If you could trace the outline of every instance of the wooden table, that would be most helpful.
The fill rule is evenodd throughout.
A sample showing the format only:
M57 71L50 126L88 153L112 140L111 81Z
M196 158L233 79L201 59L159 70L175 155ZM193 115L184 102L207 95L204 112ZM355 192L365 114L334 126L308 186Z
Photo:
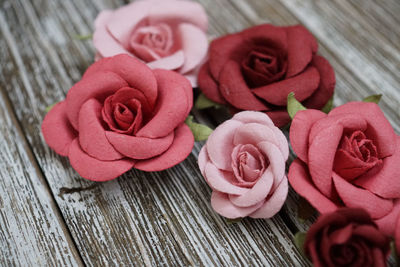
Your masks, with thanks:
M230 224L212 210L209 202L211 191L199 173L196 161L202 143L197 143L191 154L182 164L163 172L149 173L133 170L111 182L95 183L82 179L70 166L67 159L56 155L45 143L40 130L46 107L64 98L66 93L93 61L94 51L91 41L74 40L74 35L92 33L94 19L101 9L120 7L125 2L117 0L2 0L0 4L0 249L0 265L37 266L81 265L100 266L106 265L221 266L306 266L311 264L302 257L293 242L294 233L308 228L313 219L301 223L297 218L298 195L291 191L283 210L271 220L255 220L247 219L235 224ZM265 22L281 25L302 23L317 37L320 47L318 52L329 60L336 71L337 83L334 104L338 105L380 92L384 95L380 104L396 131L400 134L400 17L400 2L396 0L375 1L369 0L334 1L290 0L200 0L209 15L210 25L209 34L214 37ZM212 126L222 121L218 115L195 111L195 118Z

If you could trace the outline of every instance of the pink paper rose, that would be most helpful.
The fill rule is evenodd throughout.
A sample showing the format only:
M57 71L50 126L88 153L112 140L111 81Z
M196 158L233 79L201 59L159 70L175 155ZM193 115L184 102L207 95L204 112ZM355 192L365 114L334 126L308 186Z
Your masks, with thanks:
M282 132L276 127L268 116L260 112L250 111L244 111L237 114L231 119L218 126L210 136L200 152L198 160L200 170L205 179L213 190L211 198L211 205L216 212L227 218L235 218L249 216L253 218L270 218L280 210L287 196L288 190L288 183L285 174L285 163L288 157L288 143Z
M305 198L318 210L322 213L329 212L343 206L354 208L362 208L366 210L385 234L393 235L397 216L400 211L400 137L396 135L393 129L378 105L373 103L357 102L352 102L333 109L328 115L318 110L311 110L299 111L293 119L290 131L290 140L294 151L298 157L291 165L288 176L291 184L296 191Z
M152 68L158 68L178 71L191 81L193 87L196 86L197 73L200 65L206 56L208 48L208 40L206 34L208 25L207 16L201 5L192 1L174 0L143 0L133 2L115 10L106 10L101 12L95 20L95 29L93 37L93 42L97 52L97 58L113 56L121 53L125 53L135 57L146 63Z
M42 131L46 142L54 151L63 156L68 156L72 167L83 177L90 180L99 181L111 180L124 173L133 167L145 171L157 171L166 169L175 165L184 160L191 151L194 143L193 135L184 122L192 106L192 89L187 79L177 73L166 70L152 70L136 59L127 55L118 55L113 57L101 59L88 68L81 80L70 89L65 100L54 106L46 116L42 124Z

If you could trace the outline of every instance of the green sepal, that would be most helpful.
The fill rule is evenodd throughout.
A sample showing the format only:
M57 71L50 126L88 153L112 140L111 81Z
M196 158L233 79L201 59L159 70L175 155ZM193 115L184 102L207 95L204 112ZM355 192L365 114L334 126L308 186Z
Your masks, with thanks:
M188 125L192 132L194 137L195 141L203 141L207 139L208 137L213 131L212 129L205 125L193 122L193 117L194 116L190 115L186 118L185 123Z
M380 101L382 97L382 94L378 94L374 95L371 95L367 97L362 100L364 102L370 102L378 104Z
M296 113L300 110L306 110L306 109L295 97L293 92L292 92L288 94L287 101L287 110L289 115L291 119L293 119Z
M93 38L93 34L81 35L76 35L78 34L74 35L74 39L83 41L92 39Z
M208 99L205 95L201 93L197 98L194 107L199 110L208 108L212 107L217 108L217 109L221 107L221 105L212 101L213 100Z
M58 103L55 103L45 108L46 113L47 113Z
M321 110L322 111L325 113L328 113L332 110L333 106L333 96L332 96Z
M294 242L296 246L302 254L304 257L305 253L304 248L304 244L306 239L306 235L308 235L304 232L297 232L294 237Z

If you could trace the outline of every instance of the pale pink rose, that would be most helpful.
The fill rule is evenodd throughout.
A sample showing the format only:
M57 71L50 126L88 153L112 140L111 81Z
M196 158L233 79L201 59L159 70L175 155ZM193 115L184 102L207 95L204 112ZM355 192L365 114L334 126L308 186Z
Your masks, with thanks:
M231 119L218 126L210 136L200 152L198 162L200 170L205 179L212 189L211 204L214 210L221 215L228 218L236 218L249 216L253 218L270 218L280 210L286 199L288 191L288 183L285 173L285 163L288 157L288 143L282 132L277 128L266 114L253 111L244 111L237 114Z
M201 5L195 2L180 0L140 0L114 10L105 10L98 15L95 21L95 29L93 37L93 42L97 51L96 58L108 57L123 53L136 57L146 63L152 68L157 68L173 70L182 74L191 81L193 87L196 86L197 73L200 65L206 57L208 48L208 40L206 34L208 25L207 16Z

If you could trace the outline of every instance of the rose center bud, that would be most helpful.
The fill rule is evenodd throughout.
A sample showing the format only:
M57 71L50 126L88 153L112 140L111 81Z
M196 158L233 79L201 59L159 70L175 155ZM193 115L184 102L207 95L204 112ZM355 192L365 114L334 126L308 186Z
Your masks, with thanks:
M250 88L258 87L270 84L271 83L277 81L283 77L286 71L286 65L283 56L281 52L266 48L259 48L249 52L249 53L242 62L242 71L247 82Z
M377 149L372 140L368 139L364 133L360 131L354 131L351 135L345 136L342 139L338 150L335 157L334 170L340 175L344 178L348 180L352 180L356 178L365 173L373 167L382 163L382 160L378 158Z
M161 23L161 24L139 27L131 36L130 41L130 45L127 49L146 62L154 61L163 57L167 56L172 53L173 44L174 42L173 38L173 34L171 28L166 24Z
M333 245L331 248L330 252L331 262L339 266L350 266L355 263L359 257L358 252L356 247L355 247L351 244L342 244L340 245Z
M269 161L265 159L264 155L260 152L258 148L250 144L244 145L239 145L235 147L232 153L232 167L235 175L236 181L234 181L235 184L240 186L247 187L251 187L254 185L264 172L267 165L269 165Z
M130 135L134 135L141 127L143 123L144 118L142 102L136 97L141 95L135 89L126 87L119 90L113 95L110 96L105 100L102 112L102 116L104 121L108 125L109 129L116 132Z

